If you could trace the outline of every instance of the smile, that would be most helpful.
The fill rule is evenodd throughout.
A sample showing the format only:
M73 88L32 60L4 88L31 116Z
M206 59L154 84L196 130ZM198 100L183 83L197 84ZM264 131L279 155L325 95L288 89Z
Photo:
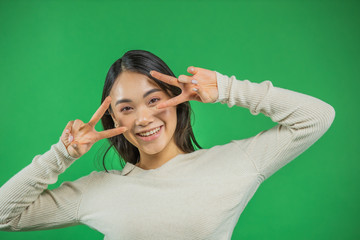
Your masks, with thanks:
M157 139L160 135L162 133L163 125L150 131L145 133L141 133L141 135L138 133L135 135L142 140L147 141L151 141Z

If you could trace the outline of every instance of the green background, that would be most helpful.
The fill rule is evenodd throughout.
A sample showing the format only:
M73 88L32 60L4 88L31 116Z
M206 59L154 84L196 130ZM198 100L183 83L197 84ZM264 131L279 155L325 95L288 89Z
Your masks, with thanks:
M358 229L359 204L359 150L357 137L359 132L359 22L359 1L207 1L0 1L0 13L1 127L1 156L0 185L4 183L32 161L34 156L48 151L51 145L57 142L68 121L80 119L87 123L100 104L102 89L106 74L111 64L129 50L136 49L148 50L163 59L176 75L187 74L186 68L191 65L217 71L228 76L235 75L238 80L248 79L253 82L272 81L273 85L317 97L335 107L336 116L332 126L314 145L263 183L244 210L231 239L360 239L360 233ZM194 111L193 126L196 138L203 148L209 148L215 145L225 144L234 139L248 138L277 124L263 114L253 116L248 109L235 106L230 109L227 105L191 102ZM0 232L0 239L103 239L103 235L84 225L59 229L28 232ZM90 173L94 170L101 171L101 157L106 147L105 139L94 144L91 150L62 174L56 184L50 185L48 189L54 189L64 181L72 181ZM114 154L109 154L108 169L122 169ZM95 129L102 130L100 121Z

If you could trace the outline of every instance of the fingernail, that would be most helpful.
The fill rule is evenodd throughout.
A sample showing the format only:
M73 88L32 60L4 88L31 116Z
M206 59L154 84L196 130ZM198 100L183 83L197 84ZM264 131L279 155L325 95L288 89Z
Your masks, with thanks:
M69 129L66 129L65 132L68 133L69 133Z
M71 145L75 148L77 147L77 144L75 144Z
M198 81L194 79L192 81L193 84L198 84Z
M183 77L183 76L180 75L177 79L178 79L178 81L182 83L186 83L186 81Z
M70 143L71 142L73 141L73 136L71 134L68 139Z
M198 91L198 89L194 88L193 89L194 91Z

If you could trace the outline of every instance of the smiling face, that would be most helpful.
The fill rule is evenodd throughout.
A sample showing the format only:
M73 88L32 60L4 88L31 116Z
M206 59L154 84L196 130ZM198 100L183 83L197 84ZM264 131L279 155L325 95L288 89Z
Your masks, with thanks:
M173 138L177 122L176 106L159 109L154 108L159 103L171 99L156 83L145 75L129 71L125 71L118 76L110 92L112 100L111 105L113 112L111 115L113 119L120 127L125 126L129 130L123 133L124 137L138 149L141 156L157 154L163 151L176 151L177 147ZM160 127L160 132L154 134L146 139L138 135L138 133L154 129Z

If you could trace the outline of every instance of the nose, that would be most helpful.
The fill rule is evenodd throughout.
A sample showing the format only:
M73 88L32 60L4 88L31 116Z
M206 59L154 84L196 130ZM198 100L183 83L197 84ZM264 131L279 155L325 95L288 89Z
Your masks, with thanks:
M150 123L153 122L153 110L147 107L143 108L142 108L137 111L136 121L136 125L141 126L146 126Z

